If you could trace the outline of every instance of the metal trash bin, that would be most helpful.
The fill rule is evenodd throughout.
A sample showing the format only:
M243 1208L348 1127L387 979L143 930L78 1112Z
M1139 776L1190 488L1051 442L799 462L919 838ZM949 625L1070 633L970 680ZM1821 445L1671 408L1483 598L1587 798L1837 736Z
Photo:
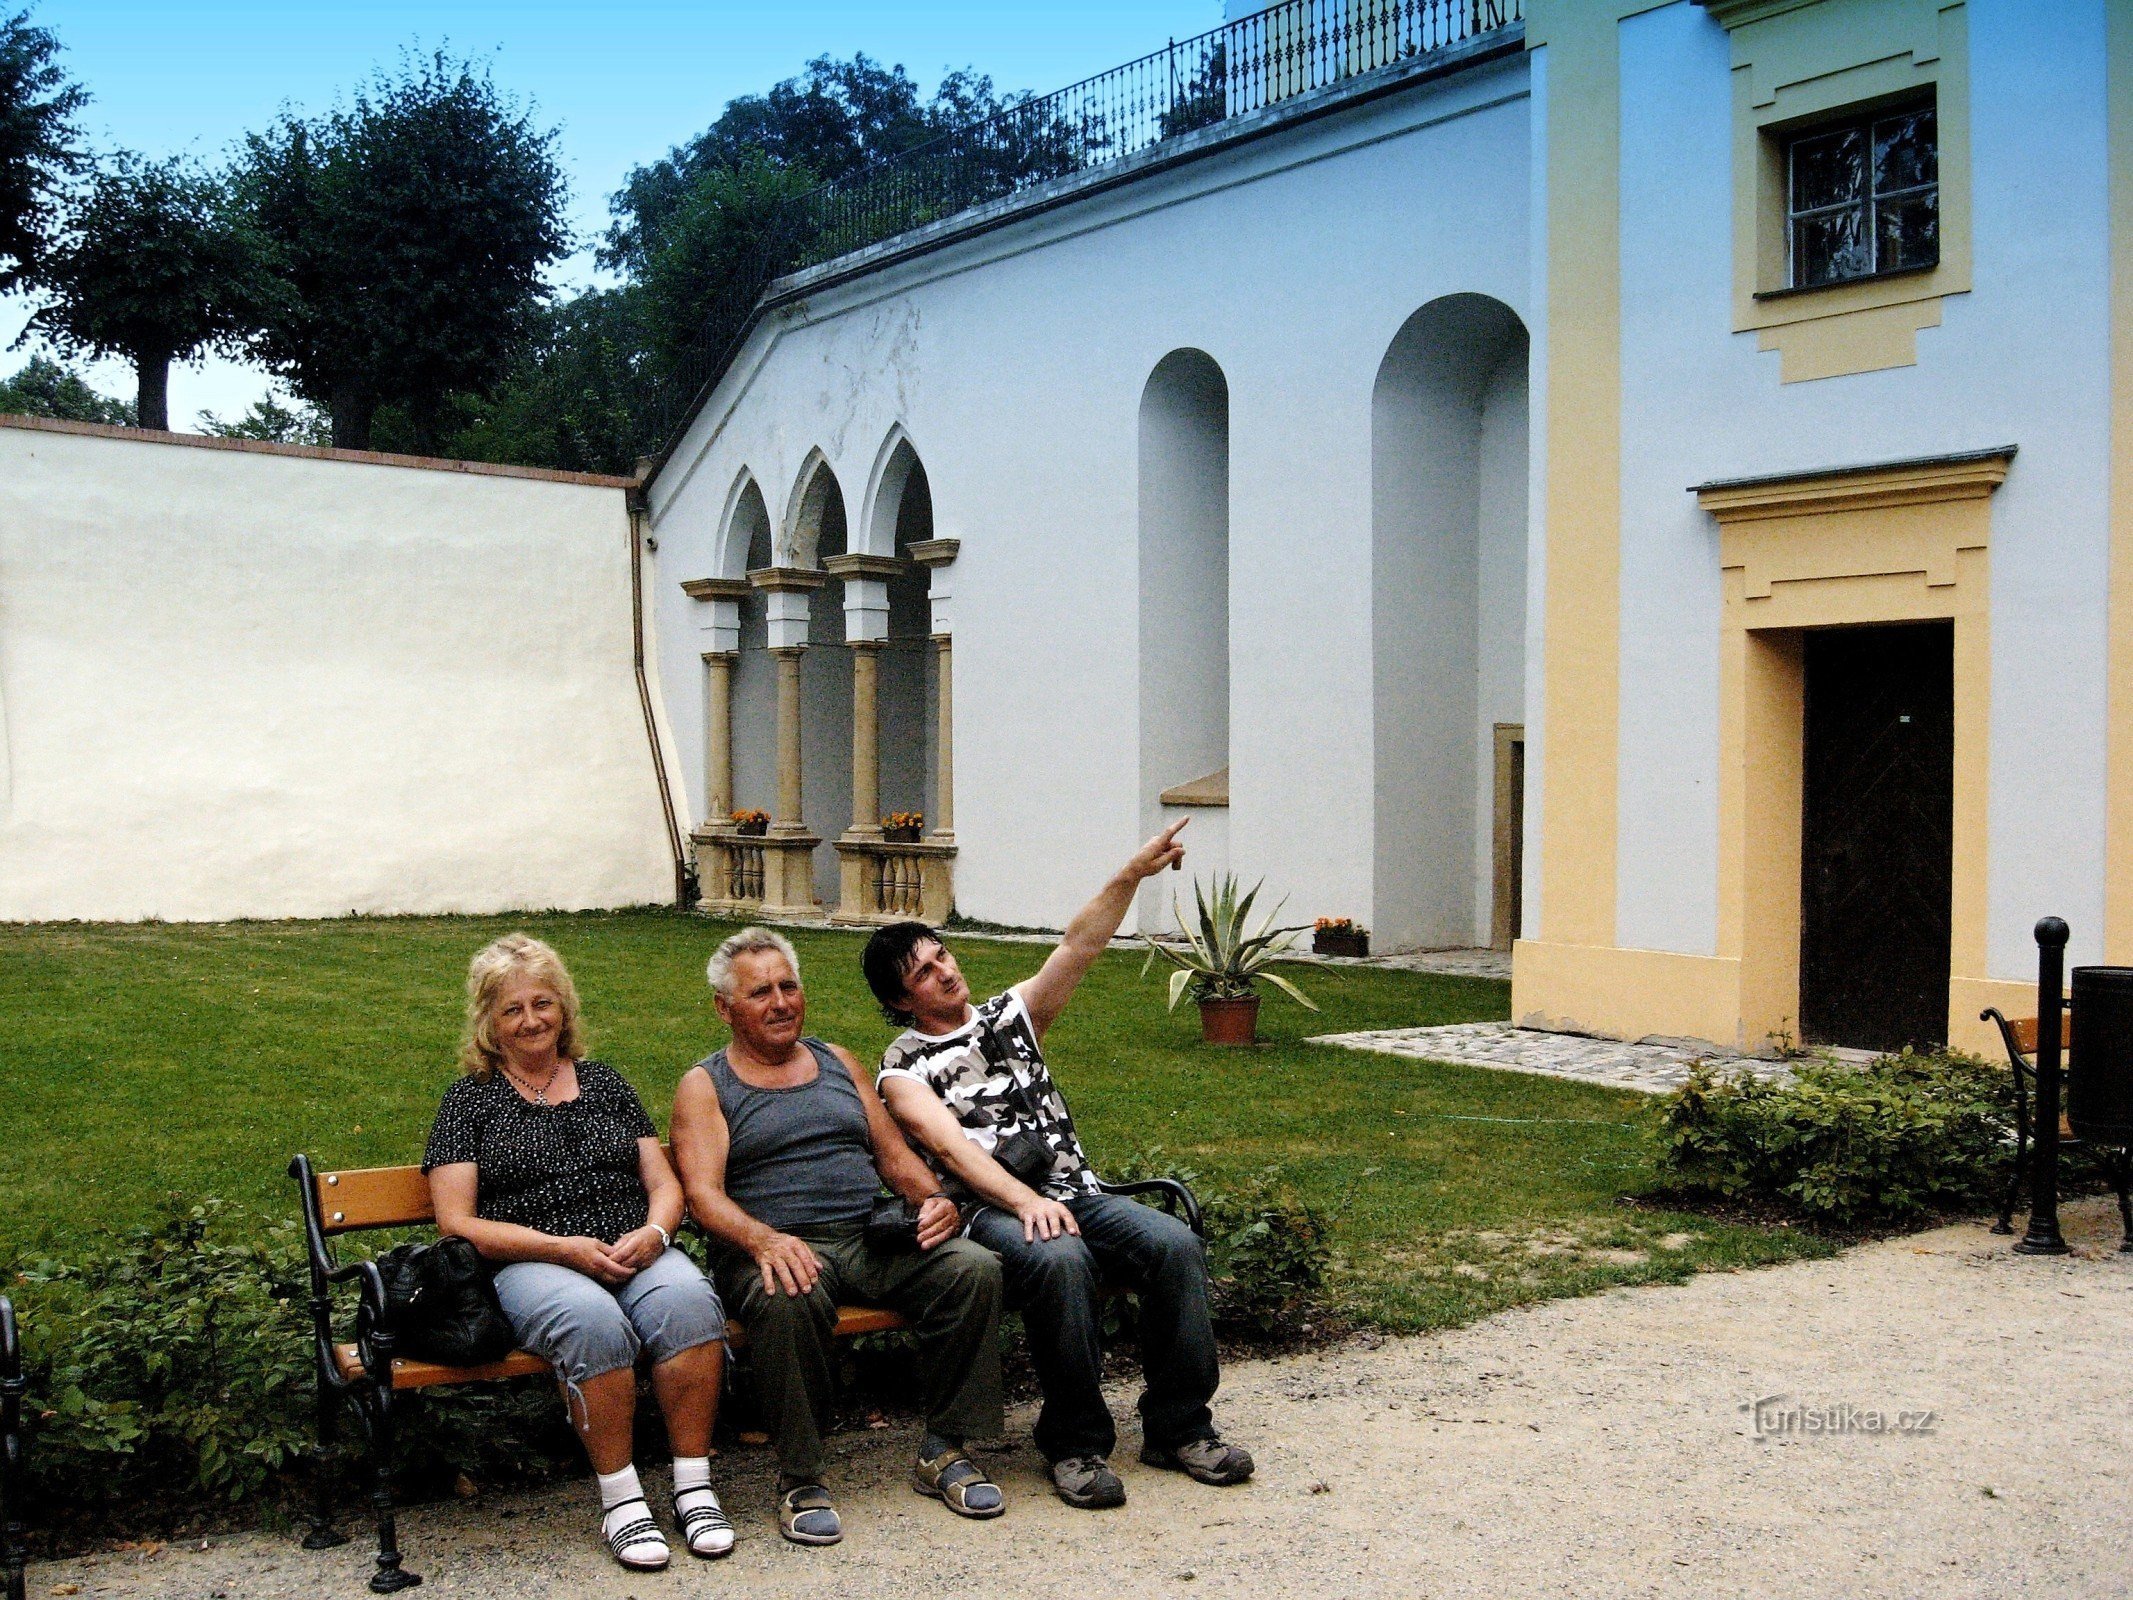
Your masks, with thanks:
M2133 966L2080 966L2071 973L2072 1026L2067 1071L2068 1119L2075 1136L2095 1144L2124 1148L2133 1145Z

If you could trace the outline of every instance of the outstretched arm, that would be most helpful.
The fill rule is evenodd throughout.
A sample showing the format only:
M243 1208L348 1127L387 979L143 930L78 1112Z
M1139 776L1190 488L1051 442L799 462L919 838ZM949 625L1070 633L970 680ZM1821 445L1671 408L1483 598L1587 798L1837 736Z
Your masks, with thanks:
M1189 819L1182 819L1147 841L1069 923L1060 942L1038 973L1019 987L1034 1029L1040 1038L1063 1010L1072 993L1118 929L1142 881L1183 859L1185 851L1175 840Z

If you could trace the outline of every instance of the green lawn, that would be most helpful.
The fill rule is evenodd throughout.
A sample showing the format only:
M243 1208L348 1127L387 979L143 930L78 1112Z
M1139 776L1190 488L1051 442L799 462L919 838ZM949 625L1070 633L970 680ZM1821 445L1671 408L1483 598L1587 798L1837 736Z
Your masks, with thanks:
M663 1125L678 1074L721 1039L701 970L722 926L644 911L608 915L366 920L262 924L1 927L8 1126L0 1150L0 1262L34 1252L77 1255L91 1234L132 1223L167 1194L216 1195L256 1214L289 1216L295 1198L282 1168L295 1150L337 1167L414 1161L454 1065L465 962L497 932L524 927L558 946L581 987L594 1052L629 1076ZM1321 1014L1269 999L1256 1051L1202 1047L1190 1008L1165 1016L1159 978L1140 979L1138 958L1117 952L1100 963L1047 1045L1099 1168L1153 1152L1218 1184L1275 1167L1303 1198L1340 1214L1338 1284L1349 1313L1396 1329L1448 1325L1518 1301L1824 1251L1807 1235L1620 1206L1651 1172L1651 1110L1644 1097L1516 1074L1416 1062L1301 1044L1308 1033L1503 1017L1504 984L1355 968L1299 971ZM858 976L858 934L800 933L812 1028L872 1060L891 1035ZM968 939L958 948L974 988L991 993L1033 970L1043 947Z

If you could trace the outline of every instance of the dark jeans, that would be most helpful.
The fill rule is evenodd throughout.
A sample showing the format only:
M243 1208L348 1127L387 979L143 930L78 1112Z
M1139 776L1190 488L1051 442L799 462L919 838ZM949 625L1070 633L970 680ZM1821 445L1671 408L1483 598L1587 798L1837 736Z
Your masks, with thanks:
M1098 1194L1069 1200L1082 1234L1026 1243L1019 1219L990 1205L975 1213L968 1236L1000 1255L1010 1304L1023 1311L1032 1359L1044 1396L1033 1439L1047 1461L1110 1453L1116 1444L1116 1429L1101 1391L1099 1282L1127 1287L1137 1292L1145 1388L1139 1402L1146 1441L1164 1448L1215 1435L1209 1405L1220 1378L1210 1317L1208 1275L1203 1245L1184 1223L1129 1198Z
M837 1237L804 1236L824 1266L813 1290L803 1297L764 1291L760 1269L752 1259L733 1251L720 1252L715 1274L724 1304L747 1332L746 1356L782 1474L806 1478L819 1476L824 1460L821 1430L833 1389L832 1344L838 1306L850 1303L887 1306L908 1318L918 1343L919 1379L929 1429L952 1438L997 1436L1005 1427L998 1329L1003 1281L995 1257L963 1239L952 1239L927 1252L893 1253L872 1249L859 1232Z

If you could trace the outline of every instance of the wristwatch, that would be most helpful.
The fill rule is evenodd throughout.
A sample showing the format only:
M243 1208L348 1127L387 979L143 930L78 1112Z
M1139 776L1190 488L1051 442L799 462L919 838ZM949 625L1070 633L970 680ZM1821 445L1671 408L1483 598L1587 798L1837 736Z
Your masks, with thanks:
M654 1222L648 1220L648 1225L661 1237L663 1248L671 1248L673 1243L672 1236L665 1228Z

